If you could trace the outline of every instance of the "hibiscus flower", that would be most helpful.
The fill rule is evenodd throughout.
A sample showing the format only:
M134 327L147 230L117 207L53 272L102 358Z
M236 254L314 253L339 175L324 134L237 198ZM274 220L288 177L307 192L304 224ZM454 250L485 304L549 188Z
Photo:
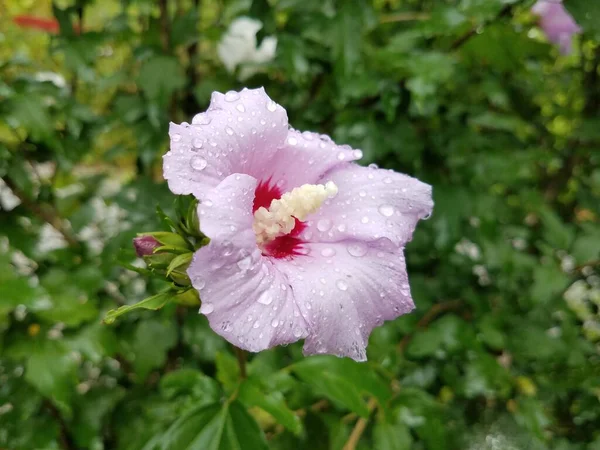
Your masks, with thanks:
M173 193L192 194L200 200L198 211L202 231L212 240L195 253L187 274L203 300L200 312L206 315L213 330L238 347L254 352L304 339L304 354L328 353L365 361L368 338L373 328L413 310L403 250L419 220L430 215L433 205L430 186L406 175L374 167L362 167L353 162L362 157L362 151L335 144L328 136L290 129L285 109L270 99L262 89L213 93L209 110L194 117L191 124L170 124L171 148L164 158L164 175Z
M540 26L544 31L549 41L559 45L561 53L566 55L571 53L572 49L572 41L573 35L580 33L581 29L568 12L563 5L561 0L538 0L532 8L532 12L540 17Z

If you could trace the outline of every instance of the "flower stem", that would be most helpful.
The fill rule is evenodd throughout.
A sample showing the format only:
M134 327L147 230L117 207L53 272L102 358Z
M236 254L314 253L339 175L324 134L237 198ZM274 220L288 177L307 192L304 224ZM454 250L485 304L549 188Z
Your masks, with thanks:
M240 371L240 378L243 380L247 378L246 362L247 362L247 352L235 346L233 346L234 350L238 363L238 364Z
M368 423L369 418L363 418L361 417L356 423L346 443L341 450L355 450L361 437L365 430ZM368 403L368 408L370 413L376 408L377 402L375 398L371 398Z

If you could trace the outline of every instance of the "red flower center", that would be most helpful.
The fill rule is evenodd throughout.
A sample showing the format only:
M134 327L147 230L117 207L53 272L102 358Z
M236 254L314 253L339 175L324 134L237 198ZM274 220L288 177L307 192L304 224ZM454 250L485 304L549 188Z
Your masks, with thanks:
M288 235L280 236L265 245L263 249L263 255L273 257L278 259L285 258L290 258L303 253L300 252L303 241L298 237L305 228L307 226L302 222L296 219L296 224L294 228ZM255 190L255 196L253 206L253 213L261 207L269 209L272 200L280 199L283 193L277 185L272 183L271 179L259 183Z

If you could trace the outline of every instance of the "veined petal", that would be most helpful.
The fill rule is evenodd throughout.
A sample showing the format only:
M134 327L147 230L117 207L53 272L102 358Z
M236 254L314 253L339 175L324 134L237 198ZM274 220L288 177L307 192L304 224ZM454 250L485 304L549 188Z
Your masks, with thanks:
M202 301L200 312L206 315L212 329L233 344L243 349L256 352L278 345L294 342L308 334L306 322L296 304L293 291L289 285L286 276L277 270L268 258L263 257L256 244L256 238L252 228L252 208L257 180L249 175L233 174L209 192L199 208L200 220L203 231L211 240L209 244L196 252L188 269L188 274Z
M306 355L324 353L350 357L358 361L366 360L366 348L371 331L386 320L392 320L411 311L414 307L410 292L403 251L386 241L367 243L355 240L335 243L305 243L307 254L288 261L284 260L277 261L276 267L287 275L297 301L309 323L310 331L303 348Z
M284 109L269 98L264 88L251 90L245 89L239 92L231 91L225 94L214 93L208 111L195 116L191 124L171 124L169 132L171 140L170 151L164 155L163 173L172 192L178 194L192 194L201 200L208 190L233 173L243 173L251 175L260 180L268 178L269 161L273 158L279 147L283 145L288 133L287 115Z
M271 179L278 182L277 186L284 191L288 191L305 184L312 184L317 182L326 172L343 163L361 159L362 151L353 149L346 145L338 146L328 136L310 132L300 132L290 129L284 144L280 147L273 160L269 162Z
M431 214L433 206L431 186L411 177L389 170L364 167L353 164L347 164L326 174L319 182L324 183L332 180L339 189L336 197L326 201L310 219L308 226L301 237L306 240L318 242L333 242L348 239L371 241L386 238L400 247L410 241L417 222Z

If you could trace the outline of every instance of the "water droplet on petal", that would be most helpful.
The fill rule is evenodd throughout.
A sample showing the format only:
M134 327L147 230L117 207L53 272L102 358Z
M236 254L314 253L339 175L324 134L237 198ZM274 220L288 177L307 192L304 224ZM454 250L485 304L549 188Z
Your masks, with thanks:
M207 315L213 312L214 311L214 307L212 303L202 303L200 310L201 313Z
M298 141L297 140L295 137L289 137L287 141L289 145L294 146L296 145Z
M341 161L343 161L344 160L346 156L344 152L340 151L337 156L337 159Z
M193 286L197 289L203 289L205 286L206 282L204 278L198 276L193 279Z
M335 251L333 248L329 247L328 247L321 250L321 255L325 257L329 257L334 256L336 252Z
M363 216L361 219L361 221L364 225L365 224L369 222L369 218L367 216Z
M366 195L366 191L362 190L360 191L359 192L359 196L361 197L365 197Z
M339 279L336 283L337 288L342 291L346 291L348 288L348 284L343 280Z
M378 210L380 214L386 217L390 217L393 216L394 212L394 208L392 205L384 204L379 206Z
M385 177L383 180L384 183L386 184L390 184L392 183L392 179L389 177Z
M195 156L191 159L190 164L193 170L200 171L204 170L207 166L207 161L203 158L199 156Z
M260 325L259 321L258 320L254 322L253 327L255 329L257 329Z
M279 323L278 319L273 319L271 322L271 326L275 328L276 327L280 324Z
M250 256L248 256L238 261L237 264L240 269L244 271L248 270L250 268L252 261Z
M331 228L332 224L331 220L327 219L322 219L317 222L317 229L322 232L326 232L327 231Z
M192 120L192 125L206 125L210 124L212 119L205 113L200 113L196 115L195 115Z
M203 141L199 138L194 138L192 142L194 149L201 149L203 146Z
M234 134L234 130L230 127L228 125L225 129L226 133L231 136Z
M360 150L355 150L352 152L352 156L356 159L359 159L363 157L363 152Z
M176 133L171 136L171 140L176 143L177 141L178 143L181 139L181 135Z
M232 102L238 100L240 97L239 93L234 91L228 91L225 95L225 100L228 102Z
M273 298L269 292L270 291L264 291L259 297L257 300L258 303L260 303L264 305L268 305L272 303L273 299Z
M267 110L271 112L275 112L277 108L277 104L274 101L270 100L267 104Z
M241 104L241 103L237 105L236 108L239 112L243 113L245 112L245 108L243 104Z
M368 250L368 249L367 245L363 243L357 242L358 243L349 244L347 248L348 253L352 256L359 257L361 257L367 254Z
M297 338L298 338L302 335L302 331L299 329L295 329L293 332L294 336Z

